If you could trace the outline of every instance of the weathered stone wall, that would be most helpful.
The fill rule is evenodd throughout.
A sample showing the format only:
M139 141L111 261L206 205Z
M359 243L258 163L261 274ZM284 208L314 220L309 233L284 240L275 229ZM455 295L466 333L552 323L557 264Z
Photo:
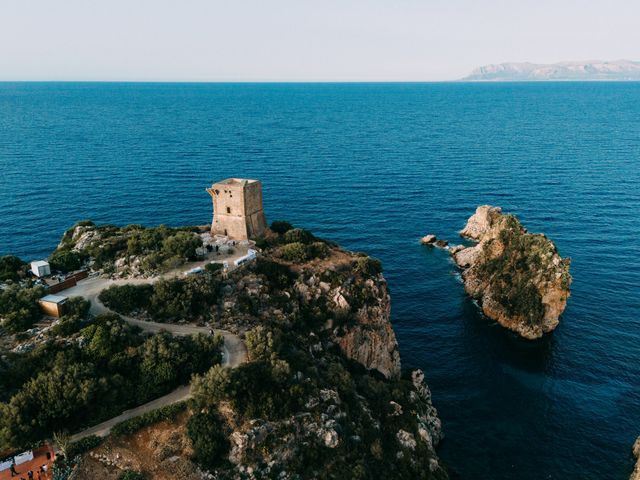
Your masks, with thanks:
M228 179L213 185L208 191L212 195L214 214L211 232L215 235L224 235L234 240L244 240L261 235L267 227L262 207L262 192L260 182L255 180L235 179Z

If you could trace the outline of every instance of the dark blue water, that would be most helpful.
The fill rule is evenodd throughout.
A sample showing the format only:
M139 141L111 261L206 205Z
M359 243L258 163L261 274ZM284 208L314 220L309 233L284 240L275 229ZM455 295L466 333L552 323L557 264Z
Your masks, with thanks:
M552 84L168 85L148 84L0 84L0 253L15 253L27 258L43 257L55 247L63 231L80 218L119 224L203 224L211 220L211 202L204 188L230 175L262 179L267 219L287 219L352 249L367 251L383 260L393 299L393 318L405 367L424 368L447 433L440 454L463 479L624 479L632 469L630 449L640 427L640 83L564 83ZM418 238L430 232L452 240L478 204L491 203L517 214L531 231L543 231L556 242L562 255L572 257L573 293L558 329L548 339L535 343L520 342L480 317L468 299L445 252L420 247Z

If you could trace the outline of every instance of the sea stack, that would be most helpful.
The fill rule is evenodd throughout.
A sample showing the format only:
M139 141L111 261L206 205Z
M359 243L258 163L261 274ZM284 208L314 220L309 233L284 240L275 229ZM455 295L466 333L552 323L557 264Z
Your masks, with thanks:
M554 243L543 234L531 234L525 229L514 215L502 213L501 208L486 205L478 207L474 215L469 218L466 226L460 233L463 237L478 241L476 245L461 249L452 250L452 258L461 269L466 292L478 301L485 315L527 339L535 339L556 328L570 294L571 276L569 272L570 259L560 257Z

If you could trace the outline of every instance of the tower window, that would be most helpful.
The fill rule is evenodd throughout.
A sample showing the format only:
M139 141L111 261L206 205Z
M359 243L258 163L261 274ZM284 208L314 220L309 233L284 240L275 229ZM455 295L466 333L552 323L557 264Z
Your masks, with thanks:
M226 207L226 210L229 215L231 212L231 211L230 207Z

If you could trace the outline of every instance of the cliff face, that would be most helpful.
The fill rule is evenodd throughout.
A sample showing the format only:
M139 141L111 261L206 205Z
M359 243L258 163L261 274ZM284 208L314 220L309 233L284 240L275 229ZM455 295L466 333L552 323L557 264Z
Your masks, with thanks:
M376 369L388 378L397 378L400 374L400 357L396 337L390 322L390 298L384 280L380 279L375 282L371 280L367 281L365 288L372 288L377 301L374 305L361 307L355 315L356 322L341 335L336 335L336 340L346 356L362 364L368 369Z
M527 339L535 339L556 328L570 293L571 277L569 273L570 260L561 258L554 244L542 234L529 234L514 216L502 214L500 207L479 206L460 233L464 237L478 241L477 245L467 248L451 250L454 260L463 270L462 276L467 294L478 300L485 315Z
M311 308L318 308L319 303L327 306L328 317L325 327L347 357L359 363L369 370L375 369L388 378L397 378L400 374L400 358L397 341L390 320L390 311L391 303L386 282L381 273L374 277L365 279L357 276L350 269L349 259L341 253L335 263L322 265L322 269L309 267L302 271L295 287L300 294L304 305ZM317 281L322 275L327 281Z

